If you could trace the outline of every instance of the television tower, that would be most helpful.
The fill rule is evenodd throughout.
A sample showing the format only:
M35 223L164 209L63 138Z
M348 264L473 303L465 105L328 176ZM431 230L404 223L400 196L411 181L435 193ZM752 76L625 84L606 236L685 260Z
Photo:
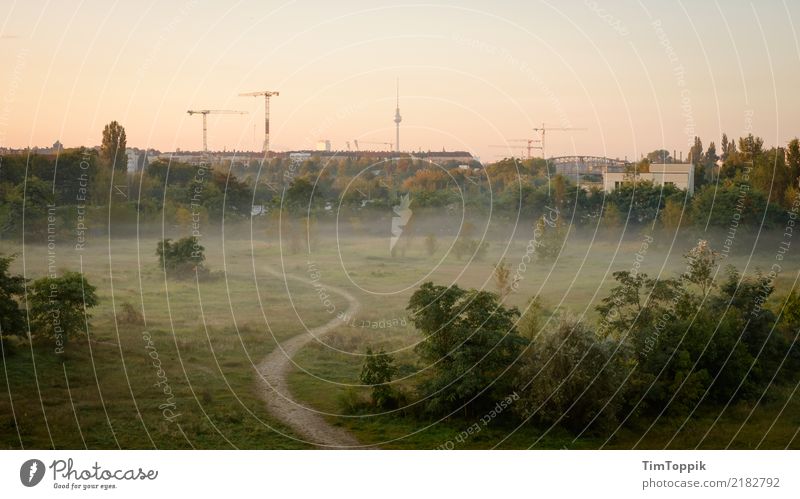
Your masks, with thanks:
M399 109L399 77L397 80L397 100L396 113L394 119L396 126L396 139L395 143L396 147L396 152L400 152L399 126L402 120Z

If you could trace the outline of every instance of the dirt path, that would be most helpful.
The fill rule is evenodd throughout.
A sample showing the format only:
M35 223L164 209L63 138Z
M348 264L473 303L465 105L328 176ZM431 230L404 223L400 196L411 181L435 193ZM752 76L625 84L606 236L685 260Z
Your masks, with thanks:
M298 351L317 337L321 337L340 325L342 321L337 316L323 325L301 333L280 344L258 364L257 369L261 391L269 413L290 427L299 435L310 443L323 448L346 448L361 447L360 443L347 431L331 425L319 414L314 412L300 402L294 400L289 390L288 376L293 367L291 360ZM357 313L360 307L358 300L346 291L330 286L326 286L327 291L340 295L348 301L347 316L352 317ZM314 285L310 280L286 274L286 277L310 285ZM284 274L268 269L267 272L283 280Z

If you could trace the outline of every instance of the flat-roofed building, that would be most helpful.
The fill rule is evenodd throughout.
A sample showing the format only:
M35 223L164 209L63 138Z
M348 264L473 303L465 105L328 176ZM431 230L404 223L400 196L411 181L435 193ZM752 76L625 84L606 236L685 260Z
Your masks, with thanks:
M685 163L673 163L671 164L650 164L649 172L635 173L623 171L618 168L610 167L606 167L603 172L603 190L610 193L625 183L630 183L634 181L649 181L656 185L672 185L680 189L685 190L691 195L694 193L694 165Z

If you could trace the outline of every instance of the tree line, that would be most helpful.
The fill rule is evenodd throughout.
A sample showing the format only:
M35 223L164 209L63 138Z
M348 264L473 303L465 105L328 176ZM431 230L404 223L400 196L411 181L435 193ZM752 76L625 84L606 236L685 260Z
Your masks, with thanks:
M345 408L353 412L381 409L401 409L409 417L475 417L512 394L518 395L505 419L537 425L557 425L575 433L598 431L662 415L678 418L690 416L698 407L721 407L737 401L761 401L771 386L797 380L800 355L796 340L800 329L800 296L793 291L773 306L765 305L774 291L773 277L768 274L741 275L734 267L728 267L726 279L715 281L719 255L703 240L685 255L686 269L675 277L655 279L643 273L614 272L615 285L596 308L599 314L596 321L548 312L536 298L525 311L504 305L502 289L497 293L424 283L411 297L407 308L422 339L416 348L418 374L416 383L391 382L399 367L385 351L368 349L360 380L373 391L371 399L358 405L350 401Z

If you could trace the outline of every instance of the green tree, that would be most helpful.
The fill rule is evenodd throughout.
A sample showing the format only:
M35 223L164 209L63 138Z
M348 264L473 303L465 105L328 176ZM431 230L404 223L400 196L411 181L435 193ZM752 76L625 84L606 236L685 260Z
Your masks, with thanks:
M8 209L5 231L17 237L22 237L24 219L25 240L31 242L41 242L46 240L48 233L48 215L56 216L54 212L54 197L52 185L32 175L23 183L18 184L7 199ZM53 224L54 229L58 224Z
M284 209L293 214L305 214L313 207L312 198L314 191L314 186L306 178L296 178L288 188L282 201Z
M469 413L469 408L483 406L508 395L511 387L511 376L503 375L511 366L525 342L517 333L514 320L520 315L517 307L507 308L499 304L497 295L485 291L465 290L455 285L449 287L438 286L426 281L411 297L408 308L411 312L413 325L423 334L423 339L415 349L430 371L430 375L418 385L418 390L425 400L425 407L430 413L443 414L463 406L465 415Z
M797 138L793 138L788 144L786 151L786 166L788 167L790 174L790 186L797 188L798 186L798 179L800 179L800 140Z
M56 352L63 352L65 346L69 337L74 336L84 331L91 317L88 310L97 305L98 301L95 287L88 282L84 275L78 272L67 272L58 278L50 276L41 278L32 283L28 297L32 330L38 334L55 340Z
M365 360L360 375L360 379L361 383L372 388L371 398L373 405L381 409L385 409L394 408L396 400L395 392L389 384L394 376L396 369L393 365L394 359L382 349L378 353L374 353L371 348L367 348Z
M23 310L19 306L19 301L25 290L25 278L20 275L10 275L9 268L14 256L0 256L0 338L5 335L22 335L25 331L25 315Z
M688 162L696 166L702 165L703 157L703 147L701 139L695 135L693 145L690 149L688 157Z
M517 376L516 389L520 394L520 399L514 406L514 411L523 418L546 424L558 424L574 432L585 430L589 426L607 427L616 423L628 385L623 382L633 366L625 349L621 349L616 341L598 338L592 330L580 322L563 320L554 331L540 334L524 355L521 368Z
M716 261L719 254L711 248L706 240L699 240L695 246L684 255L687 262L687 269L684 275L685 280L700 287L703 297L713 287L714 275L717 265Z
M159 258L159 263L162 268L178 277L185 277L193 275L197 272L204 276L208 271L204 266L205 256L205 248L201 245L196 237L190 236L178 240L174 242L170 239L165 239L157 243L156 253Z
M511 266L502 259L495 265L493 276L498 294L501 300L505 299L511 292L515 288L516 282L512 275Z
M730 145L727 135L723 133L721 141L721 154L720 158L722 161L726 161L728 157Z
M106 168L110 168L123 173L127 173L126 133L124 128L116 121L112 121L104 127L102 135L102 141L100 149L100 159L102 163Z
M646 158L650 164L655 164L672 163L673 159L671 155L667 150L663 149L659 149L651 152L646 155Z
M755 137L751 132L748 136L739 138L739 149L743 156L744 161L752 161L763 152L763 139L759 137Z

